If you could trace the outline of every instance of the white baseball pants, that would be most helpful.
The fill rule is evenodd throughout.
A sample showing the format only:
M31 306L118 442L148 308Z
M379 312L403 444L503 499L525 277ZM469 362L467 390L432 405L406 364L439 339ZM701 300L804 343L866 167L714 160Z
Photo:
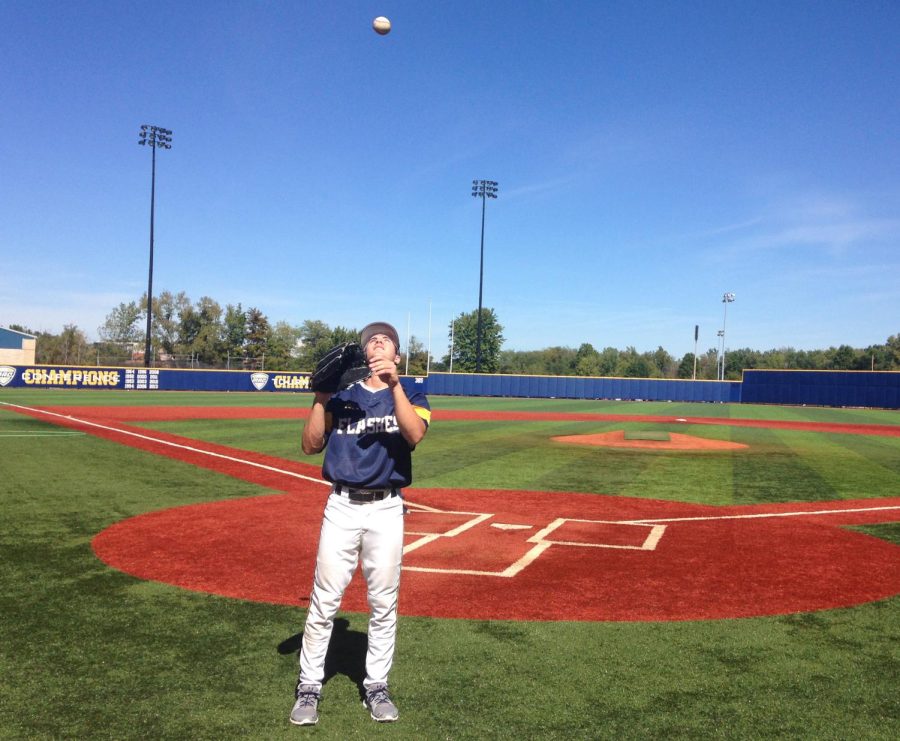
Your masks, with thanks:
M404 533L403 501L400 495L369 503L359 503L332 492L326 504L321 528L313 590L302 639L299 682L321 686L324 676L325 659L333 627L333 621L340 606L343 594L355 571L360 556L362 560L362 572L366 581L370 612L365 686L387 681L393 658L396 637L398 600Z

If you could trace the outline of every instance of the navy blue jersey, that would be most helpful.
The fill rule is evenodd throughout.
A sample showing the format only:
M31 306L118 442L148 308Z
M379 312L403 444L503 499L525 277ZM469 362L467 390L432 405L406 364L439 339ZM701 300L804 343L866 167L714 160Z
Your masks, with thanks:
M325 432L327 445L323 465L323 476L328 481L350 487L376 489L408 486L412 479L410 446L401 434L396 418L392 391L388 388L372 391L363 383L358 383L333 395L325 407ZM415 392L408 397L417 414L429 425L430 419L430 406L424 393Z

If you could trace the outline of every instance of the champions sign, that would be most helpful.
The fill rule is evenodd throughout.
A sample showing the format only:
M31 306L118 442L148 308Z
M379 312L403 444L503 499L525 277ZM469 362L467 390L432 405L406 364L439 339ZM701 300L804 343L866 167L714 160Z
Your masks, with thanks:
M21 376L22 385L29 386L54 387L90 387L115 388L119 386L121 381L120 372L116 370L100 369L66 368L39 368L29 367L22 371Z
M305 392L310 391L310 374L297 372L259 372L162 368L31 366L0 365L0 387L25 388L118 389L132 391L158 391Z

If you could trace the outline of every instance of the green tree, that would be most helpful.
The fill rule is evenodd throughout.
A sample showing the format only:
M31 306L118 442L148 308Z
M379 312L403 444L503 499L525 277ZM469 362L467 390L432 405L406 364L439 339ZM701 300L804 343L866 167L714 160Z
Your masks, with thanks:
M900 370L900 334L896 334L888 337L885 347L886 366L883 370Z
M210 297L202 297L197 303L195 307L189 307L183 314L183 326L181 332L184 343L183 353L189 354L198 361L207 365L215 365L221 363L225 354L225 344L224 339L225 329L222 319L222 310L219 304Z
M413 335L409 340L409 345L404 354L403 361L399 369L401 373L407 373L413 376L424 376L428 370L428 351L424 344Z
M468 313L462 313L452 321L447 337L452 340L452 359L454 370L461 372L475 372L477 363L476 353L477 341L478 309ZM503 341L502 328L493 309L482 308L481 319L482 328L480 372L492 373L497 372L500 366L500 352ZM446 359L449 364L450 358L449 354Z
M547 375L562 376L574 375L577 361L577 353L573 349L559 346L552 346L544 349L541 354L543 374Z
M121 303L108 314L102 326L98 328L98 334L100 338L98 345L98 354L102 353L104 357L104 362L116 364L130 361L135 346L145 339L145 314L138 302L134 301L127 303Z
M690 352L684 355L677 368L676 373L676 377L679 379L692 379L694 372L694 361L695 355Z
M842 345L837 348L830 348L826 355L829 356L829 365L831 369L840 370L850 370L857 367L857 352L851 347L847 345Z
M265 357L267 353L270 333L270 326L268 318L259 309L250 307L247 311L246 320L246 343L244 349L244 365L249 369L263 369L265 365Z
M57 335L50 333L37 333L36 340L35 362L39 364L82 365L89 363L91 359L90 347L86 335L75 325L65 325L61 334Z
M108 314L102 326L98 328L98 335L103 342L122 344L137 342L144 338L144 329L141 325L141 319L144 314L141 305L133 301L128 303L121 303Z
M579 348L576 354L574 371L575 375L582 376L597 376L601 375L601 356L590 343L583 343Z
M639 354L633 346L629 346L624 352L620 354L618 370L618 374L622 377L641 378L647 378L651 377L652 369L652 365L647 356Z
M276 368L286 370L298 370L297 363L300 350L300 328L292 326L286 322L280 320L272 327L267 344L268 349L266 363L269 368Z
M605 347L599 354L599 374L606 377L614 375L618 366L620 353L618 349L611 347Z
M672 377L675 373L675 360L663 347L659 346L656 351L650 354L650 361L652 365L652 376L664 378Z
M335 343L332 343L332 330L325 322L318 320L305 320L299 328L299 336L301 344L298 360L300 369L312 371L318 362Z
M240 303L235 306L230 304L226 306L223 330L223 346L222 351L225 356L226 367L230 368L233 359L243 358L246 339L246 315Z
M153 301L152 328L151 332L153 344L152 351L156 355L175 355L178 351L181 332L181 317L184 311L190 307L190 300L184 292L174 294L169 291L162 291ZM141 302L142 310L146 313L147 299L146 293L142 297Z

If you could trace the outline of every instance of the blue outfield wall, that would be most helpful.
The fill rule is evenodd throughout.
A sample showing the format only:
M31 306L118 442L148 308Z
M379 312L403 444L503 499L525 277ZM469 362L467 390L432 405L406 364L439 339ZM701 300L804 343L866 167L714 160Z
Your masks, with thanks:
M245 392L309 392L310 373L278 371L241 371L105 367L54 366L47 365L23 366L0 365L0 387L27 388L114 389L140 391L222 391ZM405 387L422 389L426 379L405 376L401 381Z
M534 398L599 399L803 405L900 409L900 372L745 370L742 381L702 381L655 379L571 377L433 373L428 377L403 377L403 386L435 395L484 396ZM309 392L310 373L281 371L238 371L55 366L22 366L0 365L0 387L114 389L141 391Z
M746 403L762 403L843 407L861 407L895 409L900 408L900 371L832 371L788 370L744 370L742 385L742 401Z
M178 369L55 366L44 365L40 366L0 366L0 385L24 388L66 388L179 391L190 390L213 391L307 391L309 387L309 374L282 372L219 371Z
M435 395L498 396L533 398L606 399L661 401L741 402L741 382L696 381L661 379L530 376L431 373L428 377L428 393Z

